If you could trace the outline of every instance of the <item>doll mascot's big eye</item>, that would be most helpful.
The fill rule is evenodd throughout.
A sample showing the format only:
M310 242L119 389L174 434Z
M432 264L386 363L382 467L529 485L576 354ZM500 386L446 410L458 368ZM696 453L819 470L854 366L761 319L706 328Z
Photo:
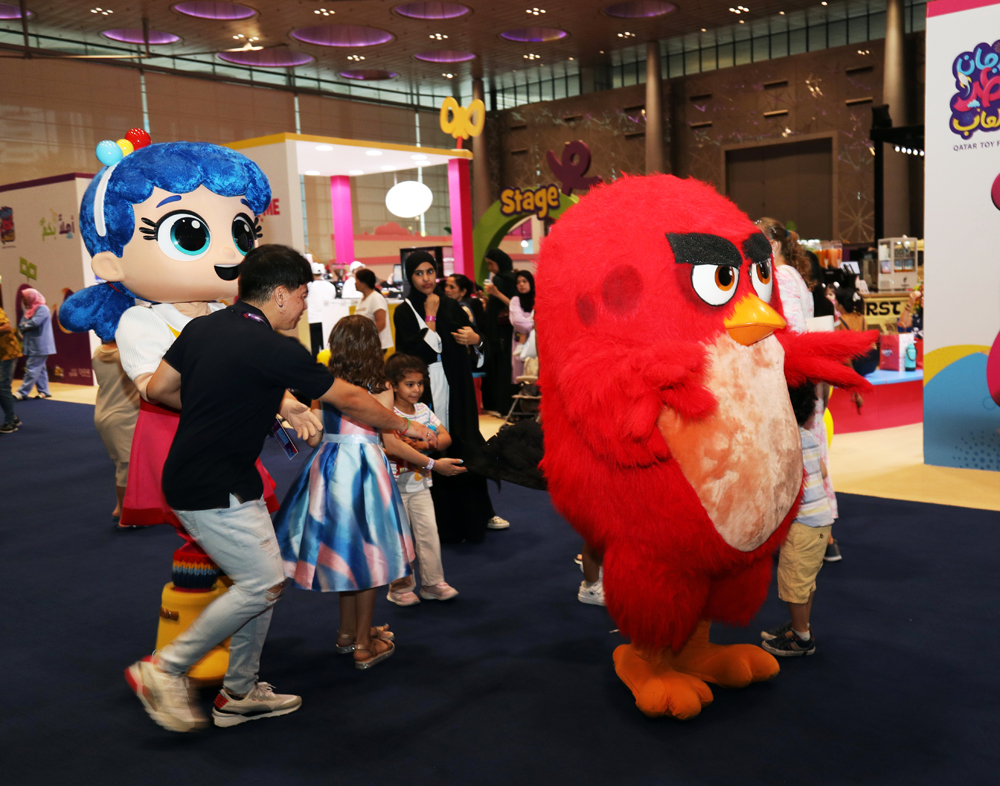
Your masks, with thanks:
M188 260L198 258L208 252L211 244L211 237L207 223L198 214L187 211L175 211L163 217L158 223L156 230L157 243L165 255L176 260Z
M234 242L239 252L243 255L247 254L254 247L257 234L254 223L249 216L241 213L234 218L232 226L232 233Z

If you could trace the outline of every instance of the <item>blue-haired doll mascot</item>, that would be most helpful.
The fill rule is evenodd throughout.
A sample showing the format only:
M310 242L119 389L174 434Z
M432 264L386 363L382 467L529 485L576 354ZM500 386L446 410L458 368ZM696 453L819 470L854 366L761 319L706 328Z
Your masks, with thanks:
M212 144L183 142L151 144L145 146L108 142L98 144L98 157L105 164L86 190L80 212L81 231L99 283L72 295L59 311L63 326L76 331L94 330L102 340L116 340L123 367L143 396L132 444L131 463L120 526L127 527L169 523L188 541L175 555L173 583L186 591L212 591L218 574L213 563L187 535L166 502L161 489L162 469L179 422L179 412L147 400L146 385L169 347L190 320L225 307L221 300L236 298L241 261L262 236L258 218L270 203L270 185L258 165L238 152ZM184 611L171 611L165 603L161 613L161 640L165 624L190 622ZM273 481L258 460L269 510L277 510ZM295 419L300 406L289 394L280 414ZM196 605L203 606L210 599L200 598Z

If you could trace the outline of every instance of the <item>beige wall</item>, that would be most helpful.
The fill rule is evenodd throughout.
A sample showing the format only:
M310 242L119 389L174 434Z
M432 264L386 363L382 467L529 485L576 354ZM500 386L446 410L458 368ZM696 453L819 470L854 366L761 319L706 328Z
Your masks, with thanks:
M150 134L154 142L195 141L219 144L295 130L294 97L292 93L149 72L146 76L147 103L150 121Z
M100 167L93 150L101 139L121 139L129 128L142 125L142 102L139 70L80 61L1 58L0 67L0 185L72 172L93 173ZM252 87L178 75L147 72L145 77L151 136L154 142L186 140L223 143L295 130L294 93L262 87ZM391 143L416 144L416 115L411 109L299 94L300 132ZM439 130L436 112L422 111L419 116L421 144L451 149L453 141Z
M95 145L102 139L120 139L132 127L142 124L140 81L138 71L99 65L59 60L0 58L0 158L0 185L70 173L94 173L101 167L94 154Z

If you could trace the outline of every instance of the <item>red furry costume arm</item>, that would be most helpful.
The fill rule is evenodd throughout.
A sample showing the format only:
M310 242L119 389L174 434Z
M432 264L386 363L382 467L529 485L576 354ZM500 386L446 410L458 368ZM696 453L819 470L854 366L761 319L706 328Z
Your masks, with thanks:
M785 378L792 388L811 382L826 382L849 391L868 392L873 389L872 385L849 366L844 364L852 358L865 355L877 340L878 331L857 332L847 331L797 333L789 330L782 330L775 333L785 350Z
M647 466L670 457L667 445L656 425L663 406L670 407L686 418L697 419L710 412L716 405L715 397L702 385L706 356L702 346L692 343L664 341L637 348L633 343L611 339L595 347L591 339L573 343L564 353L565 361L559 369L557 380L565 415L576 432L601 459L620 466Z

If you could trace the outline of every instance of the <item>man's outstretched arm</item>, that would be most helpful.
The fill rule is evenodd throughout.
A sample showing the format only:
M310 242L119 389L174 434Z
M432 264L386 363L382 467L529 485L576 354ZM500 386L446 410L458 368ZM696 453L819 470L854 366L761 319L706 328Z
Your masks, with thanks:
M380 430L405 431L406 436L427 441L431 446L436 446L436 436L429 428L409 419L399 416L379 403L370 393L362 388L349 384L338 377L320 400L331 404L339 410L353 419L360 421Z
M157 369L148 380L146 387L146 394L148 399L157 401L177 410L181 410L181 399L180 395L181 383L181 374L162 359Z

